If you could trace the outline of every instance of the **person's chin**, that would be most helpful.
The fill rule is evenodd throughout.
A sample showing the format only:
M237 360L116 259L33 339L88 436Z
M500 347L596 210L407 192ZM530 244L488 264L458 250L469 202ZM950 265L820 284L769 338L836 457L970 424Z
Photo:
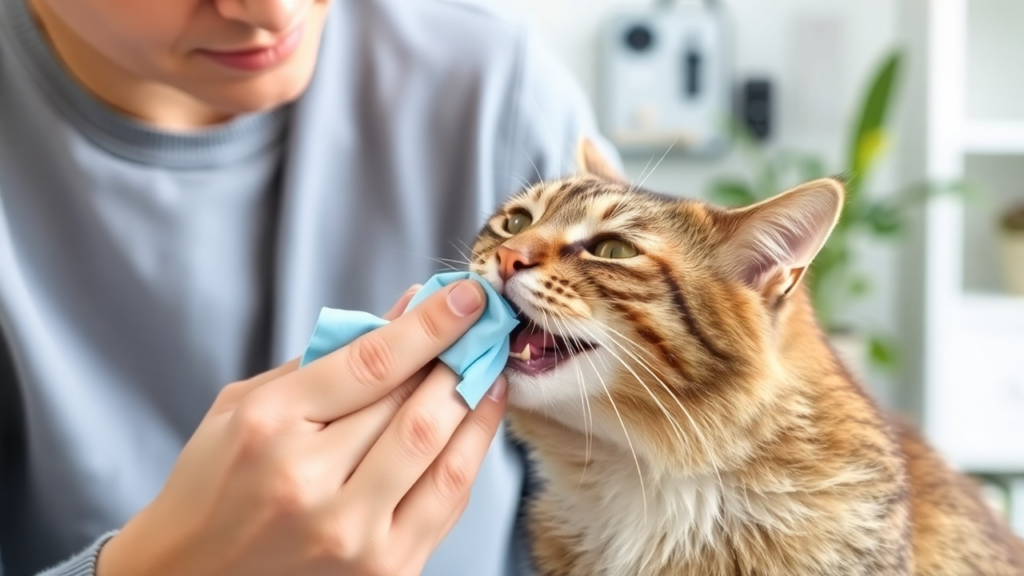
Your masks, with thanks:
M214 83L201 82L189 92L215 109L231 115L260 112L272 109L289 103L299 98L309 85L314 71L315 61L298 65L285 67L249 78Z
M250 72L229 69L207 59L195 63L201 66L186 91L212 107L227 114L238 114L260 112L290 103L300 97L310 83L316 67L319 48L319 33L307 35L299 49L285 61L266 71Z

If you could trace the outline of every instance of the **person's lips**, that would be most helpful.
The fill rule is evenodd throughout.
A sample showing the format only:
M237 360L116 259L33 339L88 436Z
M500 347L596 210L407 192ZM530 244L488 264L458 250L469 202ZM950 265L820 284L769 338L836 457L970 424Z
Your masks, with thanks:
M303 35L304 26L300 25L282 37L273 45L233 51L225 51L204 49L199 51L200 53L221 65L238 70L253 72L267 69L285 60L293 54L299 45Z

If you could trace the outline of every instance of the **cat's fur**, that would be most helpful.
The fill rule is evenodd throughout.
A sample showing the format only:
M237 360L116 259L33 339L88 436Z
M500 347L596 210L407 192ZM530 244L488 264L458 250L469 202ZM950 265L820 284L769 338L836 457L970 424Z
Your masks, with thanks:
M586 141L580 145L580 176L534 186L512 199L489 220L474 246L472 266L545 331L599 345L537 376L509 369L512 430L530 446L542 486L527 515L536 566L542 576L697 575L799 576L804 575L972 575L1015 576L1024 574L1024 547L984 504L971 481L955 472L907 426L883 414L839 362L821 333L800 278L837 221L843 201L842 185L832 180L815 181L747 209L727 210L696 201L659 196L627 185ZM603 238L624 238L640 251L637 257L613 260L597 258L590 251ZM504 227L509 214L529 212L534 224L513 236ZM506 281L498 271L510 254L521 259Z

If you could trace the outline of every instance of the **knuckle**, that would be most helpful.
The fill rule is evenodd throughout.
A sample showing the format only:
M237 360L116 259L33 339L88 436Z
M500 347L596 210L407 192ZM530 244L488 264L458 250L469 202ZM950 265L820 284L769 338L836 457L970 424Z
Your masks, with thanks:
M296 467L285 464L280 466L270 482L268 490L268 505L279 517L297 517L305 515L312 507L308 483L300 470Z
M398 387L385 397L383 401L388 411L392 413L396 413L412 395L416 388L409 382Z
M493 438L500 423L500 415L496 418L489 418L483 415L479 412L474 411L469 413L464 421L474 433L477 433L484 437Z
M430 313L425 311L425 312L419 315L418 316L420 327L429 342L435 342L442 339L442 328L440 322Z
M236 440L243 455L249 456L266 451L275 436L279 432L280 422L274 413L264 408L260 403L253 402L242 405L234 414L232 418L233 429Z
M223 387L218 393L216 398L216 402L219 403L227 402L233 400L241 395L244 388L244 382L233 382Z
M398 433L400 443L409 455L417 459L431 455L438 451L442 442L440 426L435 416L424 408L418 407L408 411L400 421Z
M329 523L318 531L315 539L321 557L343 565L351 564L363 555L365 529L355 525L353 522L339 519Z
M360 383L367 385L376 385L386 380L392 371L393 363L393 355L388 345L382 338L371 333L354 341L351 348L353 377Z
M444 501L460 502L472 484L473 478L472 469L467 459L459 453L454 453L437 462L434 478L434 484L438 494Z

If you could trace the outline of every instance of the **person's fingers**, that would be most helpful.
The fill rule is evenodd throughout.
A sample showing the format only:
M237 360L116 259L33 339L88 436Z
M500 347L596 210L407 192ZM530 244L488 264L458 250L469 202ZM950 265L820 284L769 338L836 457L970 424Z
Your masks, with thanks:
M260 391L269 396L264 399L313 422L327 423L367 406L385 396L438 356L466 332L479 317L486 301L486 293L476 281L468 280L456 283L434 294L390 323L358 338L350 344L313 362L299 370L283 377Z
M301 358L295 358L287 363L243 381L227 385L222 389L210 411L211 415L221 413L232 408L249 393L259 387L277 378L298 370ZM389 321L400 316L405 310L411 300L423 285L414 284L401 295L395 305L383 317Z
M230 384L222 388L209 412L210 415L217 415L233 409L242 399L254 390L282 376L294 372L299 369L300 358L296 358L277 367L245 380Z
M392 321L402 315L408 306L409 303L422 286L419 284L414 284L402 294L394 306L386 313L381 317L389 321Z
M470 494L468 491L465 496L452 512L450 517L435 537L434 543L432 548L435 549L454 527L465 511L470 501Z
M465 511L470 501L470 496L468 491L462 501L452 510L449 518L435 536L433 540L419 540L394 532L391 526L393 541L392 548L396 554L415 559L418 565L424 564L454 527Z
M420 386L405 403L341 489L340 499L344 501L351 497L357 498L373 517L389 517L409 490L419 479L443 449L468 412L468 407L456 391L457 376L445 365L438 363Z
M433 541L439 532L450 529L452 510L459 510L460 504L468 495L473 482L500 425L506 403L507 383L502 375L474 411L468 414L451 437L446 446L429 468L409 491L395 511L393 529L415 540Z
M378 401L358 411L331 423L316 435L317 449L323 454L330 454L325 458L331 469L325 472L332 478L339 478L338 489L345 482L377 441L408 399L426 378L432 369L432 365L423 368L406 382ZM344 446L345 450L339 453L338 446Z

